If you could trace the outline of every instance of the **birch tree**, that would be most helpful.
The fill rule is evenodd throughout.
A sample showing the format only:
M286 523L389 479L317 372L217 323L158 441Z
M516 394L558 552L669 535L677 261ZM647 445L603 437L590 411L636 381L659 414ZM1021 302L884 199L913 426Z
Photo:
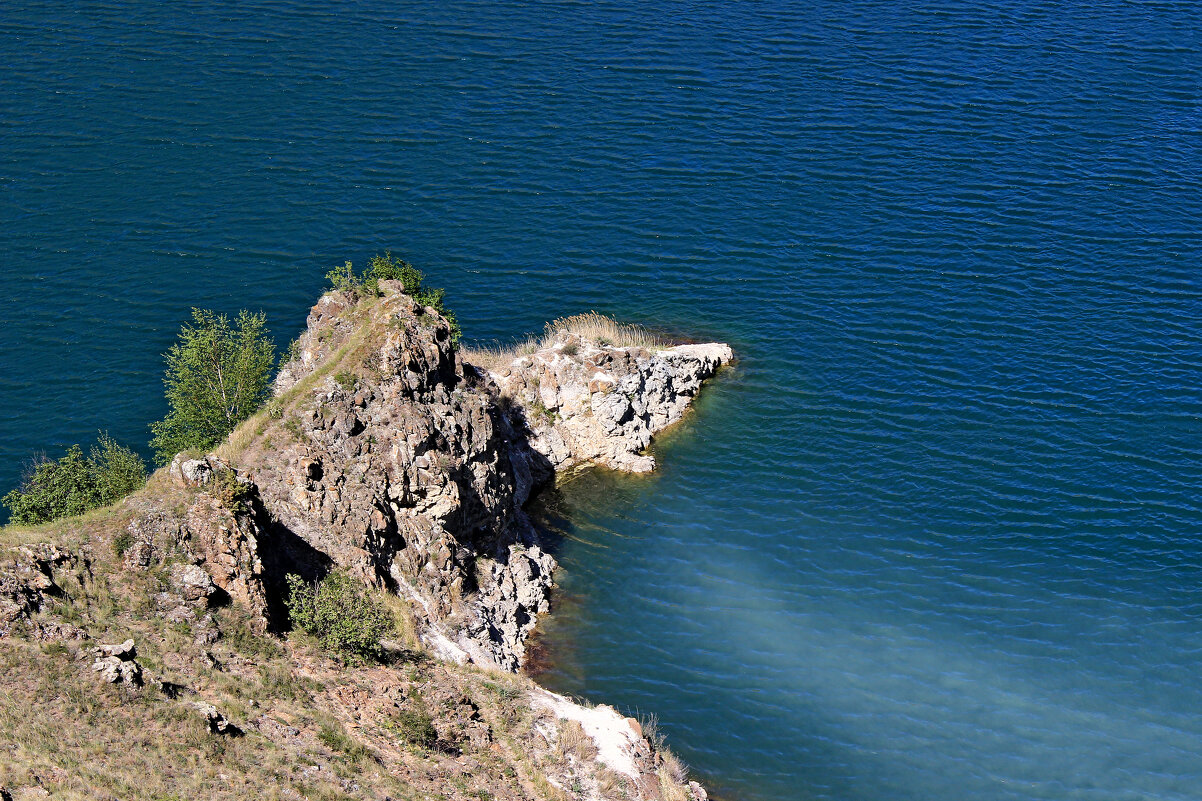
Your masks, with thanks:
M164 381L169 410L165 418L151 425L154 436L151 441L159 464L166 464L181 450L207 451L219 443L243 420L250 416L268 396L274 358L274 344L266 335L265 315L241 311L232 326L227 317L207 310L192 309L192 323L183 325L178 340L165 355L167 365Z

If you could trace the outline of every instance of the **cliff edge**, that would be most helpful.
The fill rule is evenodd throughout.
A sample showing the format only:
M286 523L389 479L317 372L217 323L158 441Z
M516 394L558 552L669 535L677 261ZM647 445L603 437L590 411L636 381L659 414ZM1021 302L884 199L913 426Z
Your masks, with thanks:
M643 473L655 465L645 450L653 434L680 419L706 379L733 357L727 346L617 341L568 324L519 352L477 359L453 346L448 321L404 292L400 282L381 281L379 296L332 292L321 297L276 381L274 397L211 455L180 455L143 490L112 509L32 529L6 529L0 583L0 631L7 695L0 710L17 739L8 783L92 789L120 780L72 777L64 762L22 744L87 715L88 726L134 726L169 738L171 730L140 688L154 684L168 701L187 704L205 738L243 738L242 780L277 782L281 798L305 797L328 784L344 795L381 798L394 781L423 797L436 788L446 797L702 799L705 794L653 735L609 707L583 707L515 676L537 616L548 611L555 563L522 508L534 492L561 472L592 464ZM350 669L300 639L271 636L285 627L285 575L317 579L337 566L394 602L403 635L389 647L395 664ZM98 703L77 703L88 671L62 671L61 657L79 662L114 689ZM262 763L262 748L290 755L285 764ZM24 703L47 714L45 726L20 714ZM203 781L193 792L220 796ZM462 777L455 789L445 786L446 775Z

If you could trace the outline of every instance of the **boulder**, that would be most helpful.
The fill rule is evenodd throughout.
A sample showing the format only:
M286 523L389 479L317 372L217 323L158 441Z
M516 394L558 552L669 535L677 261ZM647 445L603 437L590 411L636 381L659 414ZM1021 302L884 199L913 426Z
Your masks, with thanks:
M195 606L207 606L217 589L212 577L202 568L197 565L186 565L178 564L173 567L171 574L171 585L184 601Z
M169 473L175 483L180 486L198 487L206 485L213 479L214 473L213 466L205 459L189 459L181 452L175 456L170 464Z
M234 736L242 732L233 724L212 704L201 701L189 702L189 705L198 711L204 718L211 732L218 734Z
M100 674L101 678L108 683L138 686L142 685L142 668L135 660L136 652L134 641L130 639L117 645L103 644L93 650L96 656L91 669Z

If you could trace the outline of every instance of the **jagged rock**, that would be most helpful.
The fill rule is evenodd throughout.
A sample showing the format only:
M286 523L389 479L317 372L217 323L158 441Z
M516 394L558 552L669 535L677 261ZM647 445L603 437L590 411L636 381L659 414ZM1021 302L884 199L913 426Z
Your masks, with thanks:
M41 610L47 595L55 595L60 592L53 579L53 568L75 561L73 555L52 545L43 544L17 548L12 552L8 561L0 564L0 637L8 636L17 625L27 623L32 615Z
M127 548L123 556L123 564L126 569L144 571L150 568L154 561L155 551L153 544L147 540L135 539L133 543Z
M69 624L50 621L35 624L31 630L33 637L39 641L46 642L61 642L71 640L82 640L87 638L87 633L82 628Z
M204 717L211 732L226 735L236 735L242 732L233 724L213 705L202 701L188 703Z
M118 644L101 644L96 648L96 652L103 657L112 657L122 660L133 660L136 656L136 647L133 639L128 639Z
M164 554L179 543L181 535L181 520L178 515L159 508L149 508L130 522L126 530L132 540L123 557L123 564L126 569L137 571L147 570L162 560Z
M108 683L120 683L132 686L138 686L142 684L141 666L135 661L125 661L112 657L97 658L92 666L93 670L99 673L101 678Z
M323 380L287 412L290 438L246 464L264 508L282 533L271 554L293 564L326 559L371 583L389 586L414 598L431 625L448 630L450 648L512 670L522 663L525 640L547 606L555 560L537 546L537 536L521 508L534 490L561 469L592 461L627 470L650 470L654 461L642 453L653 433L680 418L704 379L732 357L726 345L690 345L658 351L600 346L569 334L493 376L464 365L455 352L447 323L403 292L399 283L385 281L378 303L356 306L349 294L329 293L314 306L291 359L279 372L277 395L294 386L352 338L371 343L362 364L339 364L354 381ZM222 577L206 562L218 585L225 587Z
M680 419L705 380L734 357L730 348L722 344L689 344L653 351L642 348L601 345L564 331L549 346L515 360L511 365L492 375L502 390L519 402L532 435L529 443L560 471L583 463L601 464L619 470L646 472L655 468L654 459L643 452L654 434Z
M214 478L214 468L206 459L187 459L183 453L174 456L169 468L169 473L173 481L179 486L198 487L208 484Z
M142 682L142 668L135 660L136 652L134 641L130 639L116 645L102 644L94 650L96 657L91 670L98 672L103 680L109 683L120 683L131 686L140 686Z
M182 598L184 602L200 607L207 606L217 588L212 578L204 569L197 565L182 565L178 564L172 568L171 577L171 585Z
M220 631L212 615L208 613L196 623L193 630L194 634L194 643L198 646L207 646L216 642L220 637Z
M260 542L266 534L260 519L261 510L256 488L250 483L244 497L231 508L224 500L201 492L184 516L183 533L186 545L194 561L202 567L215 585L251 611L253 624L260 631L266 630L270 623L263 564L260 554ZM192 590L199 591L200 585L193 585Z

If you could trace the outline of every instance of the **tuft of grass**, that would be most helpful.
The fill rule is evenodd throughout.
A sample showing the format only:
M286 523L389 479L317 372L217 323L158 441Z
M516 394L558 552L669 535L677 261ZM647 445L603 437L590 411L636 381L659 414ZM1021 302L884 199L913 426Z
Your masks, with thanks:
M356 762L372 757L371 751L365 746L346 733L344 729L336 723L332 722L322 726L317 735L319 741L333 751L340 752L350 761Z
M549 344L560 332L570 332L586 340L597 342L604 340L620 347L640 347L650 349L662 348L667 344L664 339L641 326L621 323L611 317L591 311L587 313L558 318L545 325L544 345Z
M125 553L134 544L134 537L127 531L122 531L113 538L112 545L113 551L118 558L123 558Z
M551 346L559 334L568 332L601 346L638 347L653 350L667 347L670 343L662 337L641 326L621 323L613 318L593 311L587 313L558 318L546 324L542 336L531 336L508 344L496 343L460 348L464 360L470 364L489 371L496 372L507 366L520 357ZM576 355L578 347L574 342L564 346L563 352L570 356Z

